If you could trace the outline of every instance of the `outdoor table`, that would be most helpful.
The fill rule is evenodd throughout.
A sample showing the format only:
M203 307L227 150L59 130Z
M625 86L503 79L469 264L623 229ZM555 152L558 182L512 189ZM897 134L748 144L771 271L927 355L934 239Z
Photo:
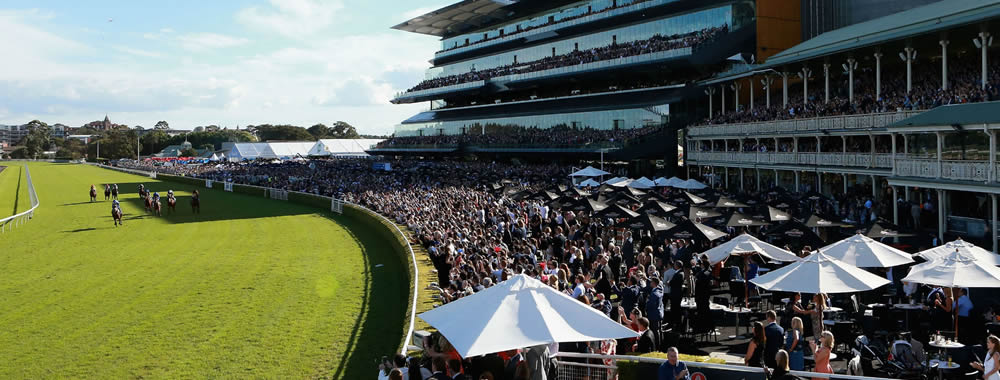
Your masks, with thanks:
M936 348L947 349L956 349L965 347L965 345L961 343L953 341L947 341L943 342L931 341L929 345Z
M824 312L834 313L838 313L843 311L843 309L839 307L835 307L831 306L824 309Z
M736 321L735 325L738 332L739 318L739 314L747 314L751 312L751 309L744 307L728 307L723 309L724 312L734 314ZM746 332L745 336L749 334L749 323L746 327ZM729 337L729 339L734 339L738 336L734 335Z
M989 322L985 324L986 326L987 331L991 334L996 335L1000 334L1000 322Z
M943 379L943 372L947 370L953 370L958 368L961 366L957 363L953 362L949 365L947 361L943 361L935 359L928 361L931 366L937 365L938 375L938 379Z
M896 304L891 307L896 308L894 309L904 310L905 320L905 327L908 331L910 329L909 324L909 317L910 311L921 310L925 307L921 304L913 304L905 303L903 304Z
M886 304L882 303L871 303L873 304L868 304L867 307L871 309L886 307Z
M687 309L697 309L697 304L695 300L691 298L684 298L681 303L681 307ZM723 310L727 308L722 305L714 303L710 303L709 307L711 311Z

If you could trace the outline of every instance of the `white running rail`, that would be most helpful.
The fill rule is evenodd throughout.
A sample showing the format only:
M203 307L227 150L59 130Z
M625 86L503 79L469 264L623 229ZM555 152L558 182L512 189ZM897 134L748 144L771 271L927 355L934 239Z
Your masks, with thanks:
M40 203L34 188L28 167L25 164L24 168L26 176L28 193L30 200L31 208L28 210L23 212L6 218L0 219L0 233L10 230L27 222L33 217L33 212L39 207Z

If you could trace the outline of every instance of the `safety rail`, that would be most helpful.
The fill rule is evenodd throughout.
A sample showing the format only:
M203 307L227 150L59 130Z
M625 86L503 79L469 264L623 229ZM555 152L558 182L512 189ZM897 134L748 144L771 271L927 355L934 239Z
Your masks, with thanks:
M26 164L24 167L26 177L28 193L31 205L30 209L12 216L0 219L0 233L10 230L25 223L33 218L33 212L39 207L40 202L35 191L28 166Z
M714 124L692 126L687 129L687 135L691 137L712 136L756 136L764 134L774 134L794 132L833 130L851 130L877 128L883 128L888 125L916 115L924 111L901 111L895 112L809 118L742 123Z
M723 163L728 162L745 164L750 163L773 165L803 165L855 167L885 169L891 169L893 165L891 154L877 153L859 153L855 152L841 153L826 152L820 153L810 152L707 152L690 151L686 153L689 160L697 162L718 162Z
M419 270L417 264L416 255L409 240L397 224L384 216L368 208L361 205L332 197L309 193L252 185L235 183L239 186L258 189L263 191L266 198L273 191L281 191L287 196L287 194L296 194L326 199L331 202L331 206L339 201L341 209L345 205L349 205L377 217L385 224L391 225L405 243L410 255L413 273L413 291L408 331L402 338L401 343L401 354L405 355L407 352L407 343L413 334L415 327L415 320L417 309L417 301L420 288L419 283ZM116 167L98 164L90 164L103 168L145 176L151 172L133 169ZM196 177L187 177L193 179L203 179ZM233 184L227 181L223 183Z
M559 380L572 380L624 379L621 364L636 366L644 364L659 366L667 359L637 356L588 354L565 352L560 352L552 356L556 366ZM765 380L769 377L767 372L761 368L737 365L684 361L685 366L689 368L690 378L726 378L750 380ZM789 374L802 378L810 378L854 380L884 380L883 378L840 374L832 374L801 371L789 371ZM641 379L638 373L646 371L633 370L634 377L626 377L630 379ZM574 359L586 361L582 362L573 361Z

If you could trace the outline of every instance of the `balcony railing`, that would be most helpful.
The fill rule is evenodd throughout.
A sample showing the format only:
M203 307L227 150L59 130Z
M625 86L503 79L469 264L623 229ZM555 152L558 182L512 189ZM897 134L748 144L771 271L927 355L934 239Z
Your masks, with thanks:
M485 85L485 81L481 80L479 81L475 81L453 85L406 92L400 92L395 95L394 100L399 100L407 98L427 95L439 93L443 93L481 87Z
M689 127L687 132L689 137L714 136L751 136L765 134L775 134L808 131L831 130L843 130L877 128L881 128L895 122L900 121L920 113L921 111L900 111L900 112L839 116L770 121L766 122L736 123L712 125L702 125Z
M695 161L768 164L769 165L805 165L858 167L888 169L892 169L892 159L890 154L852 153L779 152L705 152L689 151L688 158Z

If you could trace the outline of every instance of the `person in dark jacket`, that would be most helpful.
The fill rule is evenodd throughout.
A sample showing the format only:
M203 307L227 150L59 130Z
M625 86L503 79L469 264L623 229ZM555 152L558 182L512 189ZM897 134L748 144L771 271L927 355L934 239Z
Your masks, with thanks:
M660 285L660 279L656 277L652 277L649 281L649 288L645 306L646 318L648 319L650 328L654 330L654 333L658 333L664 317L663 296L663 289Z
M766 315L767 323L764 329L765 333L764 361L766 366L769 368L776 368L776 353L781 349L784 342L784 330L776 321L776 313L772 310L767 310Z
M684 278L683 264L679 261L674 261L673 265L676 272L670 280L669 278L669 285L671 289L670 298L671 317L672 317L671 323L675 327L679 327L681 321L682 311L681 303L683 298L684 290Z
M643 317L639 319L638 323L642 331L639 339L636 345L636 352L641 353L649 353L657 350L658 344L658 340L657 336L650 328L650 322L647 318Z

